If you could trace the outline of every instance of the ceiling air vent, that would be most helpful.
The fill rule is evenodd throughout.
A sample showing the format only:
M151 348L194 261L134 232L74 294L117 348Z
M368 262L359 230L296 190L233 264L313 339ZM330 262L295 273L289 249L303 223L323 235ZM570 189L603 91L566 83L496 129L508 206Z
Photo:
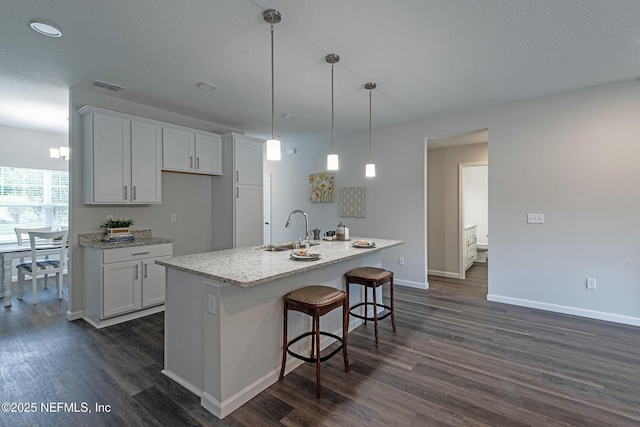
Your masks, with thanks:
M102 81L97 80L93 82L94 86L106 89L113 91L119 91L125 89L124 87L114 84Z

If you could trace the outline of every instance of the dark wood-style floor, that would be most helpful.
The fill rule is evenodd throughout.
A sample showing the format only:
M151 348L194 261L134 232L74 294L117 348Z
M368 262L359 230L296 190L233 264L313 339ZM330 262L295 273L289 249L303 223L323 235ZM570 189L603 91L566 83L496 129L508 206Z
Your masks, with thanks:
M68 322L65 317L66 303L57 301L54 289L39 292L39 304L32 307L28 293L24 302L15 301L12 308L0 311L0 400L20 404L37 403L36 413L0 413L1 426L41 425L46 426L157 426L208 425L277 426L627 426L640 424L640 332L639 328L490 302L457 285L442 285L432 277L428 291L396 287L397 335L393 335L388 318L381 323L380 348L375 349L372 324L360 327L349 335L350 374L344 372L340 356L322 364L323 397L315 399L315 368L305 364L221 421L199 406L199 398L162 375L163 355L163 314L159 314L96 331L84 321ZM81 411L83 401L93 413L69 412L43 413L39 404L49 402L76 403ZM95 404L111 405L109 413L96 413Z

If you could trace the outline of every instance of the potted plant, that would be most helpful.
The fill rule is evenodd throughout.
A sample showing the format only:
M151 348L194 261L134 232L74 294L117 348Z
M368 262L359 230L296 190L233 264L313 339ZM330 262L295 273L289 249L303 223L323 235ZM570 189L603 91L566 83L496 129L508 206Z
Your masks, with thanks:
M110 236L125 235L130 233L129 227L136 222L132 219L116 218L111 218L113 219L108 219L100 226L106 228L106 234Z

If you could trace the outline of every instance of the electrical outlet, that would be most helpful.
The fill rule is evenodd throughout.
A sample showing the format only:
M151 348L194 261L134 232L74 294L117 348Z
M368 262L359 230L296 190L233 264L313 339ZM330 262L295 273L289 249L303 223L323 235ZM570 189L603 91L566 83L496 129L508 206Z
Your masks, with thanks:
M538 213L531 213L527 214L527 223L530 224L543 224L544 222L544 214Z
M177 215L174 213L173 212L170 216L170 222L176 222L177 220Z
M403 257L398 257L398 264L400 265L404 265L405 263L405 258Z
M596 279L594 278L587 278L586 281L586 285L587 289L596 289Z
M215 295L208 295L208 312L213 315L217 314L216 313L216 299Z

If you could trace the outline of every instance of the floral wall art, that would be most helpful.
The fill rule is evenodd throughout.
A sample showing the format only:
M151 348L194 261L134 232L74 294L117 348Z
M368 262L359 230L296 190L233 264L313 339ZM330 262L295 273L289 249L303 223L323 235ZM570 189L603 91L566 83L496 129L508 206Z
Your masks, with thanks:
M309 174L309 186L310 190L309 197L310 202L315 203L333 203L334 199L334 174L326 173Z

